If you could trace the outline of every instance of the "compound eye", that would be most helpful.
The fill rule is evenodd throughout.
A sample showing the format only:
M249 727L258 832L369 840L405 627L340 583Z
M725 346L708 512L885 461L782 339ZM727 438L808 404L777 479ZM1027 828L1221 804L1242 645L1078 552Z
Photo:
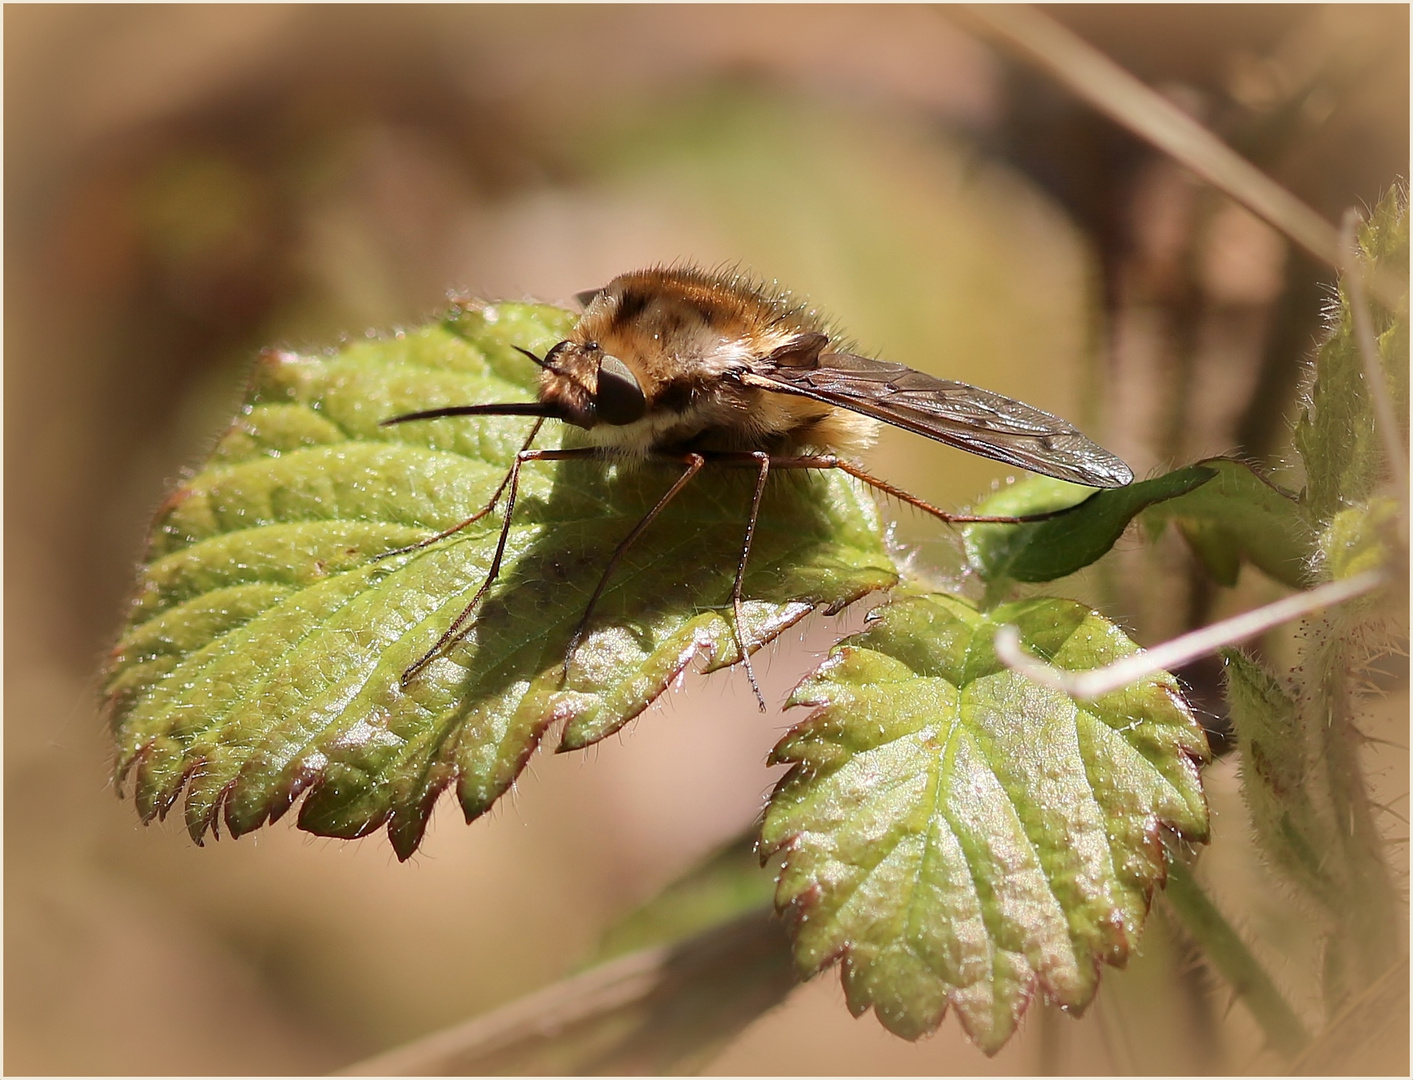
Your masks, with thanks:
M601 359L595 398L595 412L598 419L610 425L619 426L630 424L643 417L648 409L642 388L630 369L616 357L606 355Z

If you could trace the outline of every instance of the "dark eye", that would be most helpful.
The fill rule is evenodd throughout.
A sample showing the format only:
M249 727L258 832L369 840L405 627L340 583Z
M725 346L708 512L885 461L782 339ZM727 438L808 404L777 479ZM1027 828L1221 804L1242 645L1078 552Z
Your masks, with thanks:
M648 409L642 388L629 368L615 357L605 355L601 361L595 398L595 410L597 418L608 424L616 426L627 425L643 417Z

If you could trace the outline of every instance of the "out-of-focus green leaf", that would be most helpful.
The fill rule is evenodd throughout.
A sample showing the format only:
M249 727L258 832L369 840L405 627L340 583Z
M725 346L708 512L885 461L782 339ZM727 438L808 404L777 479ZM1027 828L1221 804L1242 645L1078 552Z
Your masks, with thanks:
M774 876L762 868L757 851L757 830L753 828L680 877L607 930L601 940L595 959L601 960L648 946L675 941L738 917L752 909L769 907L774 890Z
M1197 466L1215 470L1214 478L1192 491L1144 510L1144 520L1155 534L1170 521L1174 522L1214 579L1224 586L1235 585L1242 560L1251 563L1276 580L1297 588L1303 585L1314 546L1314 535L1296 497L1279 489L1244 462L1217 458L1200 461Z
M1113 546L1135 515L1151 505L1193 491L1216 475L1215 470L1199 466L1190 466L1157 478L1086 495L1089 489L1044 477L1029 477L983 500L973 511L978 514L1005 516L1033 515L1073 506L1070 511L1046 520L1022 525L972 524L964 527L963 536L968 562L984 581L994 581L1006 578L1024 582L1046 582L1074 573L1103 556Z
M1292 727L1308 750L1309 780L1301 780L1304 791L1278 808L1291 813L1285 849L1275 848L1279 865L1302 887L1320 897L1331 915L1322 986L1330 1010L1382 976L1405 939L1406 907L1377 817L1381 808L1371 796L1367 778L1362 682L1385 656L1407 653L1407 588L1393 574L1384 586L1306 620L1298 633L1298 662L1291 674ZM1406 458L1409 348L1406 310L1392 311L1373 304L1363 313L1352 306L1347 279L1342 281L1328 336L1316 355L1306 406L1293 434L1307 474L1302 506L1317 533L1310 577L1316 582L1347 578L1366 570L1407 563L1406 493L1389 490L1394 473L1389 453ZM1396 190L1383 199L1359 234L1360 260L1393 272L1385 280L1407 275L1409 245L1406 191ZM1272 710L1239 711L1240 693L1232 693L1232 719L1244 744L1243 726L1256 721L1255 732ZM1356 328L1368 316L1374 356L1362 356ZM1322 830L1305 821L1316 812L1296 813L1306 796L1328 823ZM1390 414L1392 431L1381 428L1380 416Z
M752 491L745 470L715 469L694 480L630 551L601 601L565 684L560 669L570 636L614 547L680 474L677 466L618 467L595 462L532 463L525 468L502 575L465 634L403 689L399 674L436 641L484 581L501 524L500 511L435 545L379 561L373 558L446 529L487 504L532 424L521 418L451 418L380 428L379 422L401 413L446 405L531 399L537 369L511 346L545 351L573 325L571 313L519 303L457 310L437 324L320 358L270 352L259 362L245 410L204 468L181 484L158 515L126 628L107 666L106 697L119 752L119 776L130 776L143 819L166 814L185 791L186 825L198 840L222 821L234 836L282 816L302 794L299 825L324 836L359 837L385 824L401 858L415 850L438 794L453 784L468 820L485 811L513 781L551 721L567 721L561 748L583 747L639 714L698 653L719 666L737 658L725 613ZM745 585L744 641L762 644L820 604L837 607L895 581L870 497L841 475L787 476L767 489Z
M1374 497L1366 504L1339 511L1332 517L1319 537L1320 566L1323 573L1333 580L1346 578L1387 565L1397 545L1396 530L1400 513L1398 502L1391 497Z
M1314 378L1303 414L1295 426L1295 443L1306 468L1305 506L1312 520L1325 523L1344 507L1366 501L1389 476L1389 468L1354 329L1347 287L1342 282L1329 336L1316 354ZM1380 369L1399 424L1402 445L1407 447L1409 404L1409 337L1406 317L1375 306L1372 311ZM1406 275L1409 262L1409 227L1404 197L1393 190L1382 201L1359 234L1362 257L1377 265L1387 265Z
M950 1003L979 1047L993 1053L1008 1039L1034 991L1076 1010L1091 1000L1102 962L1123 964L1141 929L1153 890L1166 873L1161 828L1205 838L1207 814L1196 765L1208 755L1205 739L1170 675L1162 674L1083 706L1000 665L991 642L1000 624L1015 624L1029 650L1063 669L1088 669L1131 654L1138 649L1117 627L1077 603L1048 597L1022 601L982 614L957 597L906 593L876 612L867 631L842 643L791 700L816 710L777 746L775 760L793 765L770 799L762 845L787 856L776 899L792 923L797 964L805 974L840 960L847 1001L857 1015L872 1006L884 1026L912 1039L935 1028Z

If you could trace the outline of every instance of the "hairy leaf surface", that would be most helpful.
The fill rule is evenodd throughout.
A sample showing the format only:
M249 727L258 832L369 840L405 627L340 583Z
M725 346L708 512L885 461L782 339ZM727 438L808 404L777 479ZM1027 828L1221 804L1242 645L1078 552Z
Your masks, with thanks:
M1295 427L1295 444L1306 469L1305 505L1313 521L1325 523L1344 507L1366 501L1391 474L1355 331L1347 286L1342 281L1329 332L1316 357L1312 382L1302 416ZM1409 334L1407 317L1374 305L1370 312L1382 385L1376 392L1388 394L1399 428L1398 443L1408 446L1409 388ZM1409 225L1405 198L1395 190L1385 197L1359 235L1360 256L1372 264L1383 265L1405 275L1409 264Z
M562 749L592 744L640 713L698 653L717 667L737 659L726 614L754 479L743 470L711 469L694 481L627 554L599 604L589 635L562 677L566 645L614 548L680 473L680 466L648 463L634 469L595 461L527 464L501 575L467 632L403 689L400 673L439 638L486 578L502 519L500 510L437 544L381 560L375 557L429 537L486 506L533 423L521 418L462 417L379 428L392 415L447 405L532 399L537 369L511 346L543 351L564 336L574 317L557 309L510 303L452 313L438 324L320 357L268 352L258 365L244 411L201 470L181 484L158 515L128 623L106 673L106 697L119 752L118 774L130 779L143 818L165 815L183 795L187 827L198 840L222 822L236 836L284 815L300 796L299 826L324 836L359 837L385 824L400 857L415 850L438 794L453 784L468 820L485 811L512 783L549 723L565 721ZM762 644L820 604L837 607L894 581L871 498L840 474L774 476L764 502L747 579L743 641ZM556 445L562 431L550 422L538 445Z
M1249 562L1273 578L1295 588L1303 586L1316 539L1296 497L1275 486L1245 462L1217 457L1199 462L1197 467L1213 469L1217 475L1197 489L1146 509L1144 519L1155 532L1173 520L1213 578L1222 585L1234 586L1242 561Z
M1004 605L985 615L947 594L913 594L875 610L870 629L842 643L791 700L816 710L778 744L775 759L794 765L772 795L763 830L763 848L786 853L776 901L792 922L797 963L805 974L840 960L846 997L856 1015L872 1006L886 1028L913 1039L935 1028L950 1004L978 1046L993 1053L1007 1040L1035 990L1065 1007L1082 1008L1094 994L1100 963L1123 964L1142 926L1153 889L1164 877L1163 826L1192 838L1206 837L1207 816L1196 764L1208 755L1204 735L1166 673L1082 706L1001 666L992 648L996 628L1016 624L1028 649L1063 669L1103 665L1137 650L1117 627L1075 602L1045 597Z
M1327 906L1337 910L1341 902L1325 868L1328 852L1335 847L1331 824L1312 795L1318 788L1318 771L1306 731L1301 726L1296 704L1287 688L1258 661L1236 649L1222 650L1228 706L1241 751L1242 792L1265 853L1302 886Z

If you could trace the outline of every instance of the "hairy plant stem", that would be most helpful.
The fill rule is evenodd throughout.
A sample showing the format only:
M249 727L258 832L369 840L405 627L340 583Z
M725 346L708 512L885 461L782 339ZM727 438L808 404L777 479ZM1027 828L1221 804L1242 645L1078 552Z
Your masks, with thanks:
M1186 864L1175 858L1170 865L1165 895L1184 928L1201 947L1205 956L1245 1003L1275 1049L1285 1058L1293 1058L1309 1041L1309 1036L1299 1018L1260 963L1193 876Z

